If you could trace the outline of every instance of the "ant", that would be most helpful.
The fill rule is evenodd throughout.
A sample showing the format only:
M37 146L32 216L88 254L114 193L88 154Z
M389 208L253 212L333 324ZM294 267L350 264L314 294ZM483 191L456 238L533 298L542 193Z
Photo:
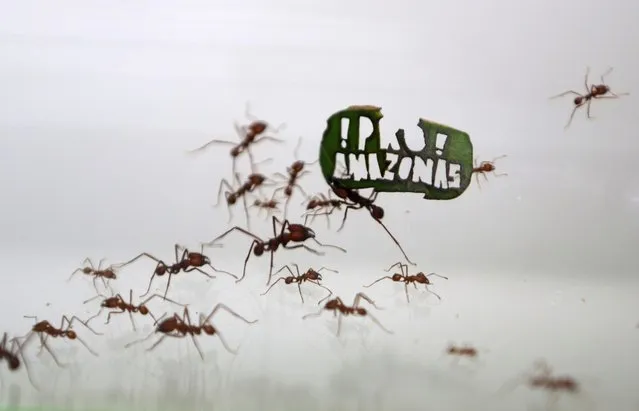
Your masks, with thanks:
M116 266L119 267L119 265L112 265L104 269L101 268L105 258L101 259L98 264L97 269L90 258L86 258L83 262L84 267L78 268L71 274L67 282L71 280L74 275L79 272L83 274L88 275L93 277L93 284L95 289L97 293L99 293L96 282L99 279L101 279L105 288L109 288L107 280L113 280L117 279L115 271Z
M417 289L417 284L423 284L428 292L436 296L440 300L442 299L438 294L430 290L428 286L432 284L428 277L431 276L436 276L448 280L448 278L435 273L424 274L422 271L414 275L408 275L408 265L399 262L394 264L385 271L388 272L395 267L399 266L401 273L395 273L391 276L385 276L364 287L368 288L380 281L388 278L394 282L403 282L404 284L406 299L409 304L410 300L408 290L408 285L412 283L415 289Z
M275 197L274 194L270 200L265 200L255 199L250 207L258 207L258 216L260 211L266 211L267 217L271 215L272 213L281 211L278 209L279 202L273 198Z
M327 226L330 230L330 220L329 215L336 209L341 210L341 206L345 203L340 199L331 198L332 193L329 189L328 196L321 193L314 195L307 200L306 200L301 204L307 203L305 215L305 224L307 224L308 218L311 217L311 224L317 215L319 210L324 209L329 209L328 213L322 213L318 215L325 215L327 219Z
M496 168L494 164L495 161L504 158L508 155L502 155L495 158L490 161L482 161L478 166L476 157L474 160L474 168L472 169L472 173L475 174L476 180L479 187L481 187L479 180L479 175L482 175L487 182L488 180L486 173L492 173L496 177L507 176L507 173L496 173Z
M449 355L453 355L461 357L467 357L474 358L478 356L478 351L475 347L465 346L460 347L450 344L445 351Z
M20 344L17 338L8 339L8 333L5 332L0 342L0 361L6 360L8 369L13 372L19 370L23 364L27 374L27 376L33 387L37 390L39 390L39 388L33 381L27 361L22 352L23 345Z
M251 163L252 172L255 173L255 162L250 147L262 141L270 140L271 142L283 143L283 140L268 136L263 135L270 126L267 122L258 119L249 112L249 104L247 103L245 110L246 117L252 120L251 124L241 126L236 123L234 125L237 134L241 137L241 141L238 143L230 141L215 139L210 141L199 148L189 151L189 153L196 153L204 150L213 144L225 144L233 146L230 152L233 162L232 170L235 175L236 167L236 160L242 153L247 152ZM280 125L272 131L276 133L285 127L285 123Z
M376 222L381 225L398 247L407 261L412 265L417 265L409 259L398 241L383 223L382 220L385 214L384 209L378 205L374 204L379 193L374 190L368 198L361 196L357 190L349 189L343 186L334 176L329 179L329 186L336 195L346 207L341 225L337 232L341 231L345 224L347 218L348 210L353 209L355 210L365 208ZM329 215L338 207L335 207L328 212L315 215Z
M570 376L553 376L551 367L544 360L537 360L533 367L534 373L526 373L520 378L513 382L511 389L516 388L519 384L526 383L531 389L542 389L548 391L551 395L548 401L549 407L558 401L560 392L572 394L579 394L581 390L580 383ZM502 390L507 387L505 385Z
M217 207L220 203L220 198L223 188L227 188L229 190L224 193L229 214L229 219L229 224L233 217L231 206L235 205L239 199L243 200L246 218L247 220L247 227L250 226L250 221L247 203L246 200L246 194L252 192L257 188L264 186L267 179L264 175L256 173L250 174L244 183L242 183L238 173L235 174L235 179L239 186L237 189L234 189L228 181L224 179L221 180L220 186L218 192L218 201L214 207Z
M272 225L274 237L265 241L261 239L254 234L238 226L233 227L209 242L205 244L210 246L227 235L234 231L239 231L253 238L253 241L246 256L242 276L235 282L239 282L245 277L247 264L252 252L257 258L266 252L270 253L270 267L268 279L266 285L269 285L272 277L274 252L280 247L291 250L294 249L303 248L317 255L325 254L313 249L304 244L289 245L289 243L302 243L307 240L312 240L319 245L323 247L330 247L346 252L346 250L337 246L324 244L318 241L313 230L301 224L292 224L287 220L281 221L273 215L272 220ZM277 224L281 224L281 231L277 234Z
M604 77L612 72L613 68L609 68L605 73L600 76L601 84L595 84L589 85L588 80L590 69L591 68L587 67L584 82L586 92L585 94L581 94L573 90L570 90L550 98L552 99L565 96L565 95L572 94L576 95L573 101L575 107L574 107L569 119L569 120L563 129L567 129L570 126L577 109L585 105L586 105L587 111L586 109L587 118L591 119L590 111L591 105L593 99L616 99L623 95L629 95L629 93L619 93L617 94L611 91L610 87L605 84Z
M284 214L284 218L286 218L288 205L292 196L294 187L296 188L306 197L308 196L298 183L299 179L304 175L310 172L304 168L307 166L313 165L319 161L319 159L311 163L306 163L301 160L294 161L287 169L287 175L278 172L273 175L285 179L286 181L286 185L275 189L274 194L282 190L283 189L286 200ZM302 140L300 138L294 152L294 157L297 159Z
M24 316L24 318L33 318L35 322L28 334L23 337L24 341L21 345L24 348L35 334L39 337L41 345L39 356L44 348L52 357L57 365L64 368L66 366L59 362L56 356L46 342L49 337L56 338L65 338L71 340L78 340L94 357L99 355L92 350L86 342L80 338L72 328L73 322L76 320L82 324L88 329L96 335L104 335L95 331L88 325L88 321L83 321L76 316L68 317L63 315L61 321L59 329L46 320L38 321L37 316Z
M332 295L332 291L326 287L320 284L322 277L319 271L325 270L338 273L338 271L323 267L317 270L317 271L310 267L305 273L301 274L297 264L292 264L297 272L296 276L287 264L274 273L276 275L286 268L291 275L289 276L279 278L262 294L262 296L268 293L272 287L276 285L282 279L286 285L296 283L302 303L304 303L304 299L301 290L301 283L308 282L314 284L328 291L329 294L317 303L319 304Z
M235 275L225 271L217 269L211 265L210 259L201 252L192 252L176 243L174 247L175 255L175 263L170 265L155 257L148 253L144 252L120 265L123 267L130 264L143 257L146 257L157 262L153 275L151 277L147 291L139 298L142 298L149 294L152 282L155 276L161 277L168 273L168 280L164 295L165 300L171 283L172 276L176 275L181 272L187 272L196 271L212 279L217 278L202 270L201 267L208 266L216 272L224 273L238 279ZM179 255L179 250L183 250L181 257Z
M109 324L111 316L128 312L131 323L134 331L137 331L132 313L139 313L145 316L150 315L157 324L157 320L146 306L146 304L151 300L157 297L161 297L166 301L182 306L184 305L164 297L158 294L154 294L136 306L132 303L133 299L132 290L130 290L128 304L124 299L121 294L118 293L111 297L106 297L100 294L85 301L84 304L100 297L104 298L100 305L100 309L98 313L88 319L87 322L99 316L105 308L111 310L120 310L118 311L109 311L105 324Z
M302 319L319 316L325 311L331 311L338 316L338 323L336 335L339 336L341 329L342 317L351 315L356 316L365 317L367 316L383 330L389 334L393 334L393 332L387 329L374 317L365 308L359 307L360 300L363 299L377 309L381 310L382 309L375 305L374 301L364 294L362 293L357 293L354 298L353 302L351 306L346 306L343 302L340 297L335 298L327 301L322 309L316 313L307 314Z
M201 358L205 358L195 338L203 333L210 336L217 335L225 349L233 354L237 354L237 350L232 350L220 333L218 329L211 324L210 320L217 311L221 309L225 310L235 317L240 319L250 325L258 321L256 320L250 321L240 315L225 305L218 303L207 317L200 313L199 325L192 325L188 308L184 307L182 318L176 313L170 317L157 323L156 330L145 338L127 344L125 348L131 347L130 346L147 340L157 333L164 334L146 351L151 351L156 347L167 337L183 338L190 335L197 350Z

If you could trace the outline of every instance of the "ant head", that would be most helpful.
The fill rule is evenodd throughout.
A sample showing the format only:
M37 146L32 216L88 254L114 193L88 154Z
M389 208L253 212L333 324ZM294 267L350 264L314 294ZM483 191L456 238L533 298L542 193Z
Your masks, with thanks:
M94 270L90 267L84 267L82 270L83 274L91 274L93 271Z
M268 124L266 122L262 121L253 121L248 127L249 132L255 135L261 134L262 133L268 128Z
M205 332L204 333L211 336L215 334L216 330L212 325L208 324L204 324L201 329Z
M10 356L8 361L9 369L13 371L13 370L17 370L20 366L20 361L18 357L16 356Z
M428 278L424 273L420 272L421 273L418 273L414 276L417 282L424 284L431 284L430 280Z
M295 173L299 173L302 171L303 171L305 164L303 161L299 160L297 161L295 161L291 166L291 171Z
M380 207L373 204L370 208L371 214L372 215L374 219L379 220L383 219L384 215L384 211L383 208Z
M481 163L479 168L480 168L482 172L491 172L495 170L495 167L493 163L488 161L485 161Z
M393 274L391 278L393 282L394 281L401 281L403 276L401 274L397 273L396 273L394 274Z
M105 299L101 302L100 306L104 308L116 308L118 303L119 303L119 298L115 297L110 297Z
M262 255L264 255L263 254L265 250L265 244L260 242L261 243L255 243L255 245L253 249L254 255L258 257Z
M211 263L210 258L207 256L200 254L199 255L203 264L207 265Z
M306 274L307 279L317 281L321 281L322 279L322 277L320 273L310 268Z
M66 333L66 337L67 335L68 339L73 340L77 338L77 335L75 331L73 330L67 330Z
M286 186L284 190L284 194L287 196L291 196L293 191L293 188L289 186Z
M262 203L259 199L255 199L253 203L254 204L252 205L257 207L261 205Z
M266 179L266 177L260 174L254 173L255 174L251 174L248 176L248 180L251 184L255 185L259 185L263 183Z
M117 279L117 277L113 269L107 269L103 271L103 276L108 279Z
M367 314L367 310L366 309L361 307L357 307L355 310L357 314L361 316L365 316Z
M335 299L333 299L326 302L324 308L327 310L335 310L339 308L340 307L340 303L339 300Z
M602 95L607 94L610 90L610 88L606 85L602 85L604 84L600 85L596 85L592 87L591 93L597 95Z
M138 307L138 311L143 315L147 315L149 313L149 309L144 305L142 305Z
M293 282L294 278L294 277L291 276L284 278L285 284L291 284Z

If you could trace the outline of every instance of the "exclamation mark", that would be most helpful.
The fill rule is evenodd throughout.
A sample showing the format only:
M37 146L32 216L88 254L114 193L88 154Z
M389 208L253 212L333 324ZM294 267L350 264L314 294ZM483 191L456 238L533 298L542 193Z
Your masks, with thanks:
M436 141L435 146L436 144L436 153L439 157L443 154L443 150L447 140L448 136L445 134L438 133L436 137Z

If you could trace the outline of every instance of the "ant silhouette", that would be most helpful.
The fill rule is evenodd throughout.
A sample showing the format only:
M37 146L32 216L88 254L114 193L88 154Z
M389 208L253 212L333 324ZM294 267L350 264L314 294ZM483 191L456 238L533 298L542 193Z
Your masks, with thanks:
M307 198L307 194L298 183L299 179L304 175L311 172L305 169L306 167L317 163L319 159L311 163L307 163L301 160L298 160L298 155L302 140L300 138L294 152L294 158L296 159L287 169L287 175L278 172L273 175L283 179L287 182L284 186L275 189L274 194L284 190L284 195L286 198L284 209L284 219L286 219L288 206L292 196L294 188L296 188Z
M320 316L325 311L331 311L338 316L338 324L336 334L339 337L341 330L342 320L343 316L347 316L351 315L353 316L368 317L384 331L390 334L394 333L387 329L374 317L365 308L359 307L359 304L362 299L366 301L378 310L382 309L376 305L372 299L362 293L357 293L354 298L353 302L351 306L346 306L340 297L337 297L326 302L323 308L318 312L305 315L303 319Z
M217 335L225 349L233 354L237 354L237 350L231 349L218 330L209 322L215 313L222 309L226 311L235 317L240 319L248 324L253 324L259 320L250 321L237 313L224 304L217 304L207 317L200 313L199 320L199 325L193 325L190 318L190 314L188 308L184 307L182 317L176 313L170 317L157 323L156 330L145 338L126 344L125 349L133 345L147 340L158 333L163 334L147 351L150 351L157 347L166 337L182 338L190 336L201 358L205 358L195 337L203 333L210 336Z
M604 77L612 72L613 68L609 68L605 73L600 76L601 84L595 84L589 85L588 80L590 69L591 68L587 67L584 81L586 92L585 94L581 94L573 90L570 90L549 98L553 99L570 94L576 95L573 101L575 107L572 110L569 120L563 129L567 129L570 125L577 110L586 104L586 114L588 119L594 118L590 114L591 103L595 99L615 99L625 95L629 95L629 93L616 93L612 92L609 86L605 84Z
M217 278L207 273L200 268L208 265L215 272L223 273L237 279L237 277L233 274L213 267L209 258L203 254L203 246L201 252L192 252L176 243L174 247L175 255L175 263L170 265L146 252L141 253L130 260L120 265L122 267L129 265L143 257L156 261L157 265L151 278L146 292L140 298L144 297L150 293L152 282L155 276L161 277L168 273L168 280L164 295L165 300L171 283L172 276L176 275L181 272L189 272L196 271L211 279ZM179 255L179 250L183 250L181 257Z
M78 340L89 352L95 356L99 356L96 352L92 350L86 342L78 336L76 332L72 329L73 323L76 320L82 324L88 329L96 335L104 335L93 330L88 324L88 321L83 321L79 318L75 316L69 317L63 315L61 321L59 329L46 320L38 321L37 316L24 316L24 318L30 318L35 320L35 323L27 334L23 337L22 347L25 347L32 337L37 335L41 344L38 355L42 355L43 349L49 353L57 365L63 368L66 367L58 361L57 357L48 345L46 340L50 337L55 338L65 338L71 340Z
M352 209L355 210L364 208L369 212L374 221L381 225L398 247L404 256L407 262L412 265L417 265L409 259L398 241L381 220L382 220L385 214L384 209L378 205L374 204L379 193L374 190L368 198L361 196L357 190L349 189L343 186L338 179L331 177L329 180L329 185L337 197L341 200L342 204L346 206L341 226L337 231L341 231L345 224L347 218L348 210ZM315 215L329 215L338 207L334 207L328 213L318 213Z
M234 125L236 131L241 140L239 143L226 140L213 139L202 146L188 152L190 154L198 153L205 150L210 146L214 144L224 144L233 146L230 152L233 162L232 169L234 175L236 170L236 160L244 151L248 154L251 165L252 172L256 173L254 158L250 148L256 144L263 141L270 141L283 144L284 140L268 136L263 135L270 127L268 123L258 119L250 113L249 105L247 102L245 110L245 116L253 121L248 125L241 126L236 123ZM285 127L285 123L272 130L276 133Z
M472 174L475 174L476 179L478 187L482 188L479 181L479 175L482 175L487 182L488 180L486 173L492 173L494 177L499 177L509 175L506 173L496 173L495 161L504 158L508 155L502 155L497 157L496 157L490 161L482 161L478 166L477 162L477 158L474 159L474 167L472 170Z
M417 284L423 284L428 292L436 296L440 300L442 299L438 294L430 290L428 286L432 284L428 277L431 276L436 276L448 280L448 278L435 273L425 274L422 272L412 275L408 275L408 265L398 262L384 271L388 272L395 267L399 267L401 272L402 273L395 273L391 276L385 276L378 279L372 283L363 287L368 288L377 283L388 278L394 282L403 282L404 284L406 299L409 304L410 300L408 290L408 285L412 283L415 289L417 289Z
M341 210L341 206L344 204L343 200L332 198L333 191L329 190L327 196L321 193L315 194L306 200L301 204L307 203L305 213L301 216L305 217L304 224L307 225L309 217L311 218L311 225L318 215L325 215L327 220L327 226L330 230L330 219L329 215L335 210ZM330 210L324 213L319 213L319 210L327 209Z
M5 332L0 342L0 362L6 359L8 369L13 372L18 371L23 364L27 373L27 377L34 388L39 391L39 386L34 383L28 363L22 351L23 347L19 342L18 338L16 336L9 341L8 334ZM0 387L2 383L0 379Z
M77 268L70 276L67 281L68 282L72 279L75 274L80 272L85 275L93 276L93 284L95 289L98 294L99 292L96 283L98 279L101 279L105 288L110 289L108 282L108 280L113 280L118 279L115 272L116 268L119 268L119 265L115 264L103 269L101 268L105 258L101 259L98 264L97 269L90 258L86 258L83 262L83 266L84 265L88 264L88 266Z
M247 223L247 227L250 227L250 220L246 198L246 194L252 192L256 189L270 184L264 183L268 180L264 175L255 173L248 176L246 181L242 183L239 176L239 172L235 174L235 179L238 184L238 188L234 189L227 180L223 179L222 178L218 192L218 200L214 207L220 206L220 198L223 188L227 188L229 190L224 193L229 215L228 224L234 218L231 210L231 206L235 205L239 199L242 199L244 206Z
M270 266L268 279L266 285L269 285L272 277L274 252L278 250L280 246L285 249L294 249L303 248L317 255L325 254L313 249L304 244L289 245L289 243L302 243L308 240L312 240L320 246L334 248L346 252L343 248L333 245L329 245L319 242L316 238L315 232L309 228L300 224L292 224L287 220L281 221L273 215L272 220L272 225L274 237L265 241L254 234L240 227L236 226L231 228L219 236L202 246L212 246L216 242L234 231L238 231L253 238L251 245L245 259L242 276L235 282L240 282L245 277L247 264L252 252L257 258L266 252L270 253ZM278 235L277 228L277 224L282 225Z
M144 316L150 315L157 324L157 321L146 305L150 301L155 298L159 297L168 302L184 307L185 305L167 298L159 294L154 294L149 297L137 305L133 305L133 291L130 290L128 304L124 299L121 294L118 293L111 297L107 297L100 294L85 301L84 304L101 297L104 298L100 305L100 311L86 321L88 322L97 317L106 309L110 310L107 315L107 319L104 325L109 324L112 315L128 313L134 331L137 331L133 315L133 313L139 313ZM113 310L120 310L118 311L111 311Z
M285 269L289 270L290 276L282 277L278 278L261 296L265 295L281 280L283 280L285 284L296 284L302 303L304 303L304 298L301 289L301 283L307 282L314 284L328 291L328 295L318 302L318 304L330 297L333 294L331 290L320 284L322 277L320 271L324 270L333 272L334 273L338 273L338 271L323 267L317 270L317 271L310 267L304 274L300 274L299 266L295 263L290 264L295 268L297 275L293 273L288 264L284 266L274 273L275 276Z

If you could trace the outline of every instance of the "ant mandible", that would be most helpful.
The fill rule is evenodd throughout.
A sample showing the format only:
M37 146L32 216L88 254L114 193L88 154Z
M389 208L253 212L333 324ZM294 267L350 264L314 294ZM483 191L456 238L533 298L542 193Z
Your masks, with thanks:
M294 249L303 248L317 255L323 255L323 253L313 249L304 244L289 245L289 243L302 243L308 240L312 240L320 246L334 248L346 253L346 250L337 246L324 244L318 241L313 230L300 224L292 224L287 220L281 221L273 215L272 222L273 233L274 237L265 241L254 234L238 226L233 227L214 239L202 246L212 246L219 240L231 233L237 231L253 238L251 245L244 261L243 274L236 282L240 282L246 276L246 267L252 252L258 258L266 252L270 253L270 266L268 279L266 285L269 285L272 277L274 252L278 250L280 246L285 249ZM277 224L282 225L278 235Z
M72 329L73 323L76 320L82 324L93 333L96 335L104 335L93 330L88 324L88 321L83 321L76 316L68 317L63 314L59 329L46 320L38 321L37 316L24 316L24 318L30 318L35 320L35 323L27 334L23 338L22 348L26 346L33 336L37 335L41 343L40 354L44 348L51 356L57 365L63 368L66 367L58 361L57 357L48 345L46 340L50 337L55 338L65 338L71 340L78 340L93 356L99 356L96 352L92 350L86 342L78 336L76 332Z
M262 296L267 294L280 280L283 280L285 284L296 284L302 303L304 303L304 298L301 289L301 283L307 282L314 284L328 291L330 293L318 302L318 304L330 297L333 294L331 290L321 284L322 277L320 273L323 270L330 271L336 274L338 271L323 267L317 270L310 268L302 274L300 274L299 266L295 263L290 264L295 268L297 274L294 274L290 267L287 264L273 274L276 275L286 268L289 272L291 276L282 277L278 278L265 292L261 294Z
M108 280L113 280L117 279L117 274L116 276L115 270L118 265L112 265L104 269L101 268L105 258L101 259L98 264L97 269L90 258L86 258L83 263L83 265L89 264L88 265L77 269L71 274L67 281L67 282L71 280L76 273L80 272L85 275L93 276L93 284L97 294L99 292L96 283L98 279L101 279L105 288L109 288Z
M5 332L0 342L0 362L6 359L8 369L13 372L18 371L23 364L28 378L33 387L37 390L40 388L34 383L28 363L22 351L23 347L19 342L17 336L9 340L8 333Z
M101 297L104 298L100 305L100 311L86 321L88 322L100 315L104 309L113 310L120 310L118 311L109 311L105 325L109 323L112 315L128 313L134 331L137 331L133 315L133 313L139 313L144 316L149 315L153 318L154 322L157 323L157 319L155 317L150 311L146 304L153 299L159 297L168 302L184 307L185 305L164 297L159 294L154 294L137 305L133 305L133 291L130 290L128 304L124 299L121 294L118 293L111 297L107 297L100 294L85 301L84 304Z
M236 170L236 160L244 151L248 154L251 165L252 172L255 173L255 162L250 148L254 145L260 142L269 140L278 143L283 143L283 140L268 136L263 135L270 126L267 122L258 119L250 113L248 102L245 109L246 117L252 120L251 124L241 126L236 123L234 125L236 131L242 140L238 143L226 140L213 139L199 148L189 151L189 153L195 153L203 151L213 144L224 144L233 146L230 153L233 162L232 169L234 175ZM276 133L285 127L285 123L280 125L272 131Z
M211 279L217 278L207 273L200 268L208 265L215 272L223 273L237 279L234 274L218 269L212 266L210 259L201 252L192 252L176 243L174 247L175 255L175 263L170 265L146 252L141 253L130 260L120 265L122 267L131 264L141 258L145 257L158 262L149 282L147 291L140 298L144 297L150 293L152 282L156 275L160 277L168 273L168 278L164 296L165 299L173 276L182 272L189 272L196 271ZM181 257L179 255L179 249L183 250Z
M323 308L316 313L306 314L303 319L320 316L325 311L333 312L334 314L338 316L338 325L337 327L336 336L339 336L341 331L342 317L351 315L353 316L368 317L384 331L390 334L394 333L387 329L367 310L359 306L360 301L363 299L379 310L382 310L374 302L374 301L364 294L360 292L355 295L352 305L350 306L345 305L340 297L337 297L326 302Z
M589 85L588 80L590 69L591 68L587 67L584 82L586 92L585 94L581 94L573 90L569 90L558 95L550 97L552 99L564 96L570 94L576 95L573 101L575 107L573 109L567 123L563 129L567 129L570 125L576 112L576 110L585 105L586 105L586 114L588 119L592 118L590 114L591 103L595 99L615 99L625 95L629 95L629 93L616 93L612 92L609 86L605 84L604 77L612 72L613 68L609 68L605 73L601 75L601 84L595 84Z
M368 288L377 283L388 278L394 282L403 282L404 284L406 299L409 304L410 300L408 290L408 285L412 283L415 289L417 289L417 284L423 284L428 292L436 296L440 300L442 299L438 294L430 290L428 286L432 284L428 277L431 276L436 276L447 280L448 278L435 273L424 274L422 271L414 275L408 275L408 265L400 262L397 262L384 271L388 272L395 267L399 267L401 272L402 273L395 273L391 276L385 276L378 279L372 283L363 287Z
M499 177L509 175L506 173L496 173L496 168L494 164L497 160L507 157L507 155L502 155L492 159L491 161L482 161L478 166L477 162L477 158L474 159L474 167L472 170L472 174L475 174L476 179L478 187L482 188L479 181L479 175L482 175L487 182L488 180L486 173L492 173L494 177Z
M190 314L188 308L184 307L182 318L176 313L170 317L157 323L156 330L145 338L126 344L125 349L134 344L146 341L157 333L164 334L146 351L150 351L157 347L167 336L180 338L191 336L193 342L201 358L205 358L195 337L203 333L210 336L217 335L225 349L233 354L237 354L237 350L231 349L216 327L211 324L210 321L214 314L221 309L226 311L235 317L240 319L248 324L253 324L259 320L250 321L237 313L224 304L217 304L208 316L200 315L199 320L199 325L193 325L190 318Z

